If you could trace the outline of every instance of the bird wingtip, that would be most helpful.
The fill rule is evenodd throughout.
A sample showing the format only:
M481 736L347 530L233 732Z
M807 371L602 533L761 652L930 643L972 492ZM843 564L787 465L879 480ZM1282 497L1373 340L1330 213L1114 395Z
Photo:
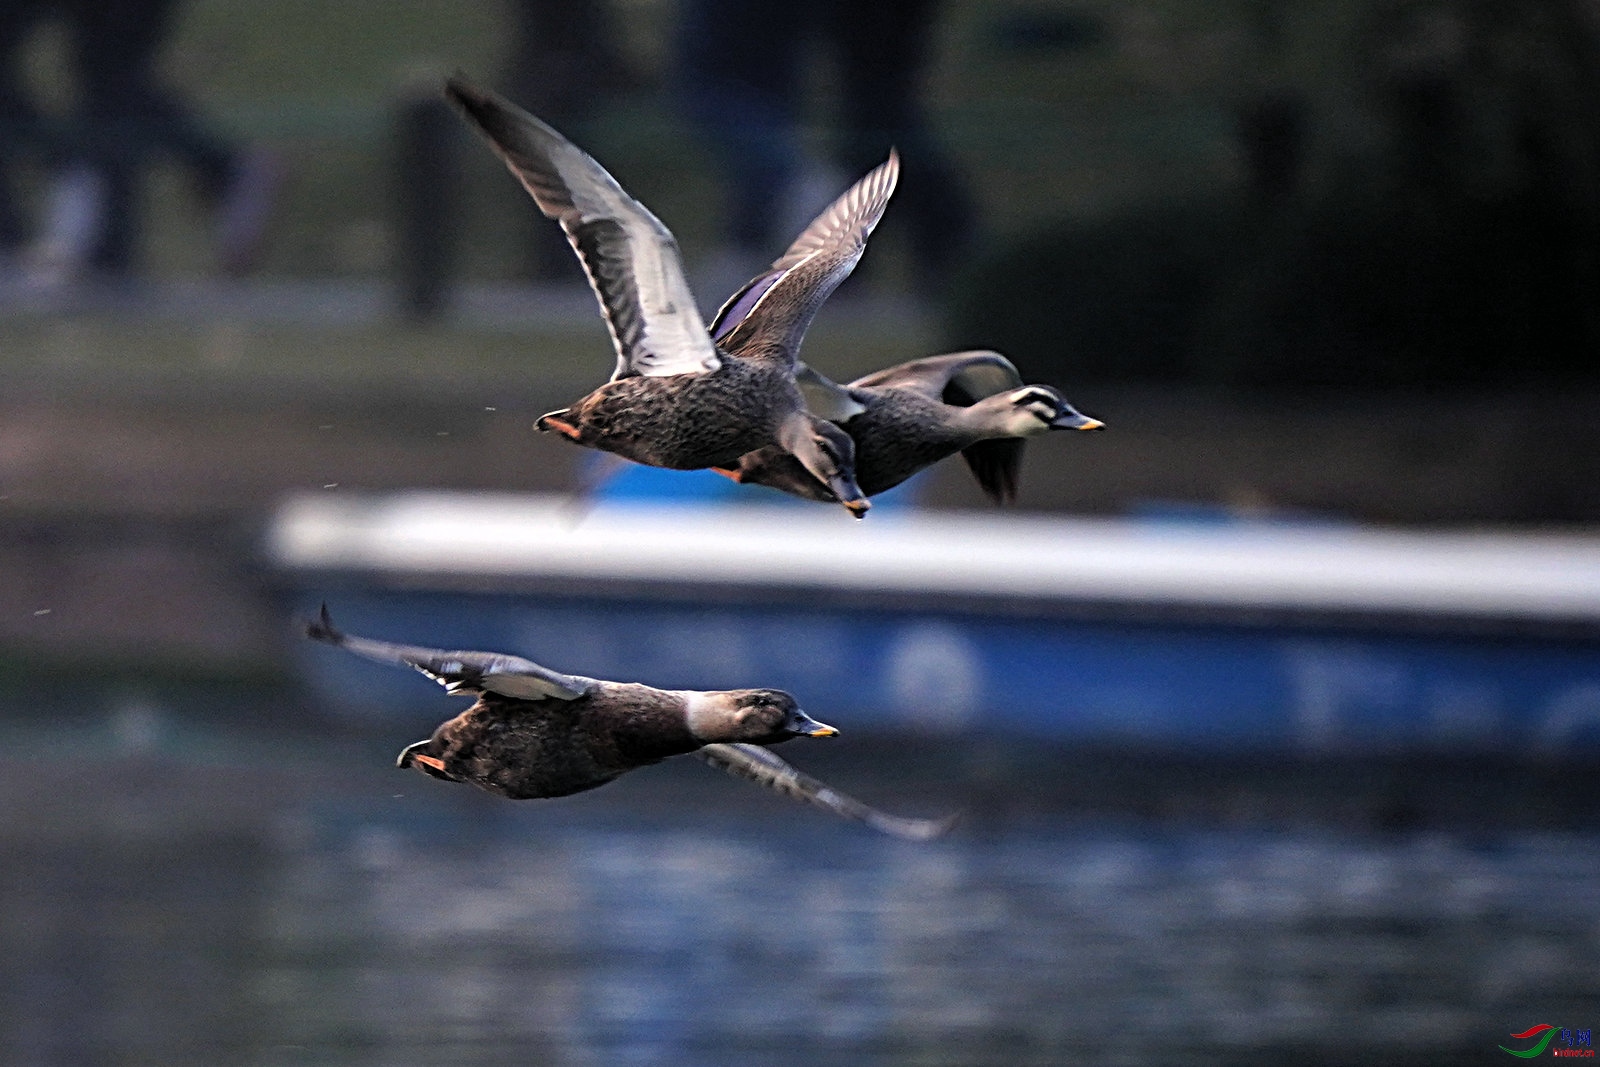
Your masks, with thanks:
M333 624L328 606L323 601L317 619L302 623L302 629L305 637L332 644L341 644L345 636Z
M944 837L961 821L961 814L957 812L940 818L922 819L896 819L898 825L891 827L882 827L897 836L914 841L929 841Z
M474 82L465 72L458 69L446 77L444 89L446 94L455 100L465 96L477 96L481 91Z

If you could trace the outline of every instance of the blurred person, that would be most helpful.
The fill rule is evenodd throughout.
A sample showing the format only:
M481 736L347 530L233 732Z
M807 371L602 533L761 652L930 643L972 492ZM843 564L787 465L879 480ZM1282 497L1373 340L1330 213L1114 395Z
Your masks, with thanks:
M53 0L7 0L0 4L0 266L9 266L18 259L31 233L17 200L17 168L22 158L30 154L44 158L59 148L59 134L31 100L22 82L22 48L34 29L50 12Z
M974 206L967 186L929 130L919 95L939 12L939 0L886 0L865 4L842 0L795 0L779 4L752 4L731 0L685 0L678 47L679 92L690 119L710 137L720 156L720 169L729 187L725 261L719 268L736 285L772 261L825 198L809 197L809 186L834 187L832 176L810 174L801 136L807 46L814 40L834 54L838 72L838 137L833 162L847 174L863 173L878 163L892 145L901 151L904 173L887 227L906 229L919 276L943 289L970 247L976 230Z
M72 73L78 83L79 103L70 120L66 156L47 199L41 231L29 256L42 281L65 281L86 270L112 280L132 274L142 225L139 180L142 168L155 156L172 157L192 173L199 199L213 213L213 237L219 269L237 275L255 266L280 176L276 159L263 151L241 147L208 128L158 75L157 63L174 23L176 0L48 0L42 6L66 22Z

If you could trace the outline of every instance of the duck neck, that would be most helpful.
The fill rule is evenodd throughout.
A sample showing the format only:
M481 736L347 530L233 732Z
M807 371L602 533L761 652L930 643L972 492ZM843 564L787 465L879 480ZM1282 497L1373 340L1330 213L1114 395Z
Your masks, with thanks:
M992 438L1010 436L1004 424L1004 416L1009 407L1002 409L993 404L980 401L973 405L955 409L948 414L947 427L967 444Z
M697 750L703 744L691 732L686 722L682 704L671 694L642 685L630 685L626 700L627 710L618 714L612 728L612 734L619 753L627 761L652 762Z

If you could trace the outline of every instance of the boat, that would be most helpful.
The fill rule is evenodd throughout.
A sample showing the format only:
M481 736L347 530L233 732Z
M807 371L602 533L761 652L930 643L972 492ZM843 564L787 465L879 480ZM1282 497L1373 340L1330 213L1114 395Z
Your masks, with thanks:
M565 672L685 688L779 687L795 693L809 712L848 731L984 732L1065 741L1178 749L1312 753L1497 752L1562 755L1600 746L1600 537L1587 534L1382 529L1334 521L1210 521L882 508L858 523L837 509L785 502L606 500L589 507L552 495L411 491L381 494L305 493L284 499L268 523L261 554L292 611L309 618L325 600L349 631L426 645L515 652ZM429 682L301 642L293 655L325 703L346 715L438 717L440 694Z

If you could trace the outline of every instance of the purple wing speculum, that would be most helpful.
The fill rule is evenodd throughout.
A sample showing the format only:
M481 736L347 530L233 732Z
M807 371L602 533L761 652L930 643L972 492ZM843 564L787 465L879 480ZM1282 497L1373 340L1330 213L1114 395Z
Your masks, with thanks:
M740 324L769 289L786 274L787 270L770 272L753 280L740 292L726 303L711 324L710 331L713 338L719 341Z

